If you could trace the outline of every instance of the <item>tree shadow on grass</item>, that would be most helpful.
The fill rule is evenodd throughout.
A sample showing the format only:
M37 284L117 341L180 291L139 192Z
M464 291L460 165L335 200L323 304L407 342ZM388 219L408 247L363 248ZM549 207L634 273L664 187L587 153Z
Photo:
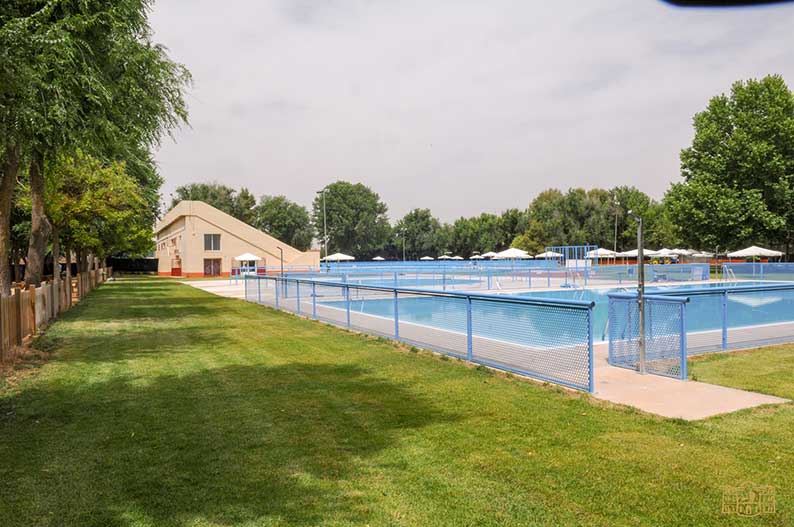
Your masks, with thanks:
M360 525L369 522L373 503L366 503L366 483L356 482L361 472L374 470L367 460L385 449L394 448L404 431L458 419L404 388L354 365L291 364L279 366L232 366L184 376L154 376L143 379L115 378L106 382L86 384L39 383L10 399L0 400L0 452L5 466L0 472L0 525L130 525L134 524L185 525L202 520L227 525L249 522L315 525L332 516L335 521Z

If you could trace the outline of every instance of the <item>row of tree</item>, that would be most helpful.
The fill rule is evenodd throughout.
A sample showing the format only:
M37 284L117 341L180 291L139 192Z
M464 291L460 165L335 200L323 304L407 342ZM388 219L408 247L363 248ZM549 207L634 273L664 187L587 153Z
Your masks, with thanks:
M157 172L152 152L165 134L188 118L182 92L191 80L186 68L170 59L163 47L153 42L147 19L150 0L117 0L113 2L89 2L61 0L10 0L0 3L0 215L0 294L10 294L11 264L24 257L27 283L38 285L42 279L45 257L51 249L51 260L57 263L62 252L68 260L74 253L83 270L90 262L118 252L141 253L152 248L152 227L159 210L159 191L162 181Z
M377 255L395 258L415 259L425 255L437 256L446 253L469 256L475 252L497 251L512 246L536 253L551 245L592 244L621 251L636 247L636 222L630 210L643 219L647 247L678 246L712 251L740 247L753 243L779 248L789 254L794 236L794 96L780 76L769 76L762 79L735 83L729 95L714 96L705 110L694 117L695 134L692 145L681 152L682 182L673 184L660 202L631 186L608 189L549 189L539 194L525 210L510 209L500 213L460 218L449 224L443 223L427 209L414 209L391 226L386 205L375 192L364 185L338 181L320 190L310 211L282 196L263 196L258 204L248 189L235 190L220 184L194 184L178 188L172 205L183 199L201 199L303 250L309 247L313 238L323 241L327 229L328 248L364 259Z

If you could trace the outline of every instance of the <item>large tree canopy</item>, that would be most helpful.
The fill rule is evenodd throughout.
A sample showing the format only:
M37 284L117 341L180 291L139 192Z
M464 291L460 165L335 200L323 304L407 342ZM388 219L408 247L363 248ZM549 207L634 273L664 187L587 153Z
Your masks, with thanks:
M284 196L262 196L259 204L253 209L253 226L285 242L299 250L304 251L310 248L313 237L313 231L308 210L304 207L289 200Z
M252 224L255 216L254 209L256 202L254 195L247 189L243 188L238 191L225 185L215 182L209 183L193 183L177 187L172 198L170 209L177 205L180 201L189 200L202 201L246 223Z
M324 211L327 222L328 246L329 253L340 252L350 254L360 259L369 258L386 246L391 231L387 215L387 207L381 200L379 195L366 186L360 183L355 184L343 181L338 181L327 186L322 193L317 195L313 203L313 221L319 238L323 239L324 219Z
M735 247L749 242L764 243L784 247L788 253L794 238L794 95L779 75L772 75L759 80L740 81L733 84L730 94L713 97L705 110L694 116L695 134L691 146L681 151L681 172L685 182L672 187L666 199L679 232L694 244L711 246L716 245Z
M404 247L406 260L415 260L427 255L436 256L444 251L446 242L442 226L439 220L433 216L429 209L413 209L397 222L394 228L394 237L393 242L395 253L401 257Z

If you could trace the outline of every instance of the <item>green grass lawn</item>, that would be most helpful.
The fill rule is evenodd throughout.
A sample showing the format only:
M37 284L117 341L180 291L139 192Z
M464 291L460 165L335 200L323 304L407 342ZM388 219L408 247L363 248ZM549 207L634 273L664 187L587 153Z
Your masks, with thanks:
M794 516L794 404L753 409L700 422L662 419L592 401L586 396L498 375L424 352L414 353L384 342L244 302L216 297L172 280L142 279L105 284L51 327L37 347L53 352L51 361L19 384L0 389L0 526L409 525L413 526L642 525L792 525ZM723 488L745 481L776 486L778 513L746 521L720 514ZM758 385L790 393L790 385L771 377ZM705 362L694 364L695 374L710 377ZM791 361L779 365L791 376Z
M794 345L789 344L744 351L703 355L690 361L688 368L691 378L701 381L718 384L794 399Z

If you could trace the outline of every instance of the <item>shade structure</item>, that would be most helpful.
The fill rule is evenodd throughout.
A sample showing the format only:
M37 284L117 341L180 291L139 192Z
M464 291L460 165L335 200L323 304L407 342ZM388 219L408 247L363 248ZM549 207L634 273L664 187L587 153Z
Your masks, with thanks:
M710 258L714 257L714 253L704 252L696 252L690 255L693 258Z
M553 251L546 251L542 253L540 253L535 255L535 258L542 259L544 259L563 258L563 254Z
M433 261L434 259L433 257L429 256L424 256L420 258L420 261Z
M764 257L780 257L784 254L779 251L771 250L756 246L750 246L750 247L737 251L726 254L730 258Z
M386 259L380 256L377 256L372 259L374 261L383 261Z
M599 249L588 251L585 257L589 259L608 258L614 258L617 253L613 251L603 248L597 248Z
M241 262L258 261L262 259L260 257L250 253L244 253L240 255L235 257L234 256L234 260Z
M484 258L492 258L496 256L498 254L495 252L487 252L481 255Z
M658 251L657 250L653 256L657 256L669 258L676 258L681 254L675 250L667 249L668 248L663 248Z
M452 257L448 255L444 254L446 255L439 256L438 259L439 260L448 260L452 259Z
M470 260L480 260L484 259L483 255L475 254L470 257Z
M340 253L336 253L327 256L321 259L324 261L334 262L345 261L352 261L356 259L352 256L347 255Z
M460 256L456 255L449 258L452 260L462 260L464 259Z
M504 251L498 252L494 258L497 259L531 259L532 257L525 251L515 248L511 248Z
M638 249L618 253L614 256L621 257L631 257L636 258L638 255ZM658 253L656 251L648 249L644 249L644 257L649 257L654 256Z
M685 256L689 256L693 255L697 253L697 251L690 249L682 249L676 248L671 250L678 255Z

